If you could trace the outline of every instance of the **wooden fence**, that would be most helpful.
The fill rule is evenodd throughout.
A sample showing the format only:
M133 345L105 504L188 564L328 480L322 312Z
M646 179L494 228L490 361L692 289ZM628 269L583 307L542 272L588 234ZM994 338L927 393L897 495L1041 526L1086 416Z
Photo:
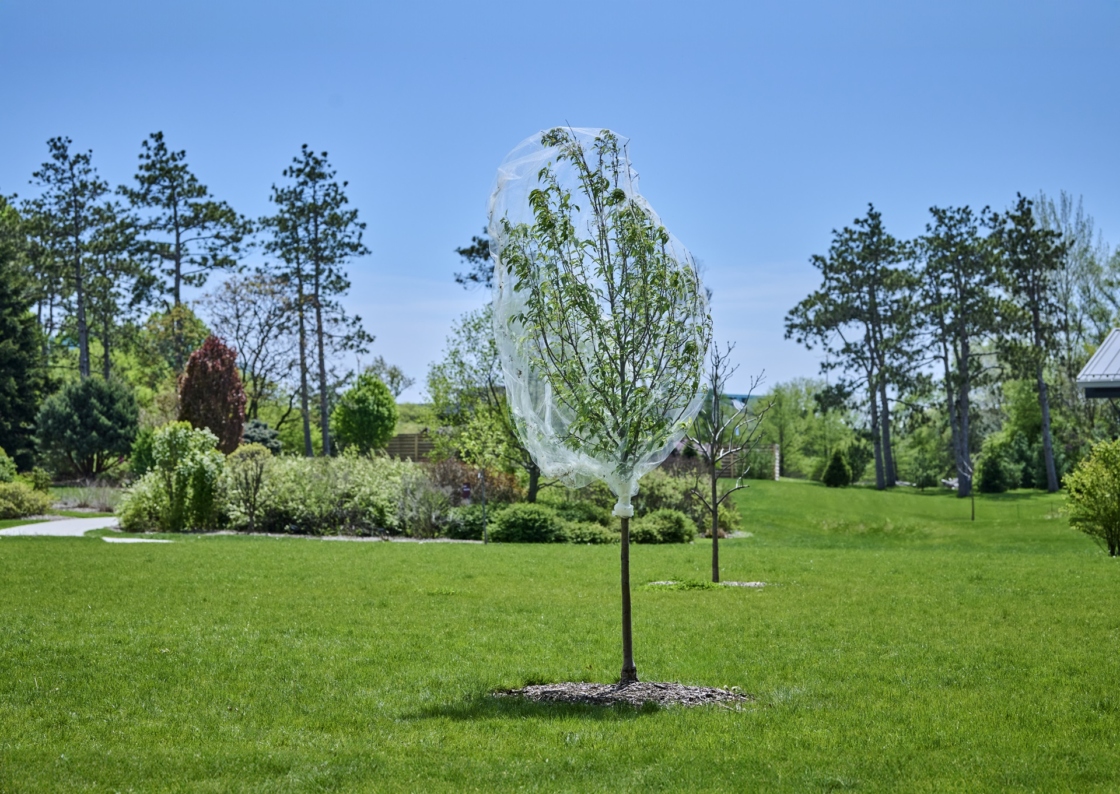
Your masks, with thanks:
M387 453L391 457L417 461L426 459L434 449L434 444L429 434L423 433L399 434L390 439L386 448Z

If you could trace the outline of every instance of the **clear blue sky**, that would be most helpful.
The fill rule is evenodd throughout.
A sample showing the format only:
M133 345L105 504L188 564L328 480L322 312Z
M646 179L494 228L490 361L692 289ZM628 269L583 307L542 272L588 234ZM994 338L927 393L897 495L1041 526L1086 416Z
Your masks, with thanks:
M132 179L141 140L160 129L217 196L253 218L269 212L269 188L303 143L328 152L367 226L371 255L350 265L353 288L345 303L377 338L374 350L419 380L403 399L418 399L428 363L440 356L451 319L487 298L453 284L457 248L481 230L495 169L508 150L531 133L556 124L608 127L628 136L643 190L668 227L705 263L718 338L738 341L741 390L749 374L765 369L769 383L817 373L817 357L782 338L783 314L817 284L808 257L827 248L831 229L848 223L874 201L894 235L920 234L930 205L1009 206L1017 192L1079 195L1112 246L1120 243L1120 2L598 2L522 3L56 2L0 2L0 192L27 195L29 174L46 158L46 138L68 134L113 184Z

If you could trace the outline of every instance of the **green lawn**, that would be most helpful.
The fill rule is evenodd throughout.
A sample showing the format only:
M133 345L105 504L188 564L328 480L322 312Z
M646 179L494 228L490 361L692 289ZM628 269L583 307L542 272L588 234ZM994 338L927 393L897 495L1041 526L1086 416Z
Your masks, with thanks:
M4 538L0 552L0 790L406 791L543 789L576 791L1117 790L1120 784L1120 561L1110 559L1057 515L1058 498L1023 493L977 500L977 522L968 521L969 505L948 495L827 489L814 484L758 482L740 496L749 537L721 542L725 579L767 581L763 590L634 591L635 653L640 678L739 687L759 698L748 709L634 710L536 706L489 698L491 688L558 680L612 680L619 673L617 547L425 545L231 537L188 537L168 545L110 544L91 539ZM711 547L699 541L688 547L637 547L632 551L633 581L705 578Z

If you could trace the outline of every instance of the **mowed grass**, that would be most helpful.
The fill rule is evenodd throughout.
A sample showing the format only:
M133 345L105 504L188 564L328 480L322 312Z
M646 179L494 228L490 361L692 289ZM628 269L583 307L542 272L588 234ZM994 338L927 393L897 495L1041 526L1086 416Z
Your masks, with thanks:
M233 537L190 537L165 545L109 544L95 539L3 538L0 548L0 791L341 791L542 790L593 791L876 791L1117 790L1120 780L1120 567L1057 515L1060 498L1025 493L977 500L977 522L969 522L969 504L946 494L829 490L815 484L757 482L739 496L749 537L720 542L725 580L765 580L764 589L661 591L639 586L652 580L704 580L710 568L710 545L633 548L635 654L640 678L742 688L758 698L747 708L632 710L531 705L487 696L493 688L562 680L612 681L619 669L617 547L372 543Z

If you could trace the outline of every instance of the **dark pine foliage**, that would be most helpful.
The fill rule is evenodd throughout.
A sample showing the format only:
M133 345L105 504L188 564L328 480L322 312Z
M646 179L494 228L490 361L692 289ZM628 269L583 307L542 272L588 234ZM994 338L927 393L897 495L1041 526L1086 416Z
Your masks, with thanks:
M218 450L230 454L241 442L244 425L246 397L237 366L237 353L220 339L211 335L191 355L179 385L179 418L190 423L194 428L207 428L218 437Z
M39 452L55 471L89 477L104 473L119 464L129 452L137 434L139 411L132 389L121 381L95 376L69 383L58 392L45 400L39 410L36 421Z

